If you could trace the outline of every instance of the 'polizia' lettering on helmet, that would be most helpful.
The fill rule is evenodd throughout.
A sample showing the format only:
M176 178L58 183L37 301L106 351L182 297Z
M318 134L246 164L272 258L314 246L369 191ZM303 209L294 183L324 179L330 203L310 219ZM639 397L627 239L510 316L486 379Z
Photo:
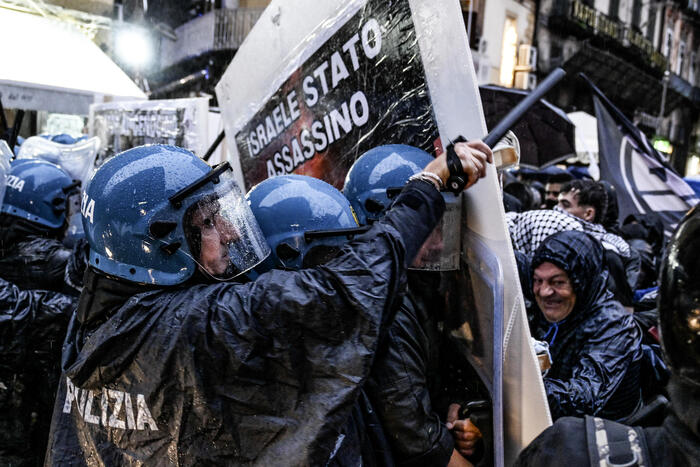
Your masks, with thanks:
M89 199L88 195L84 192L82 196L81 209L81 213L84 218L89 219L90 223L93 224L93 217L95 205L95 200Z
M13 175L9 175L7 181L7 186L16 190L20 192L22 192L23 188L24 188L25 182L24 180L18 177Z

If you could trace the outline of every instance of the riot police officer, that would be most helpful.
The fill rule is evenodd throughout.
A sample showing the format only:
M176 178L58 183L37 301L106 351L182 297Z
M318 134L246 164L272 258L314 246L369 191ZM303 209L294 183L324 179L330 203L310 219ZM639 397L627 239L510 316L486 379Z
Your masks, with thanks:
M37 160L12 161L0 216L0 332L0 422L0 465L37 465L42 463L49 432L52 408L60 374L61 348L71 313L76 309L78 291L67 282L74 256L60 241L67 225L66 214L70 196L77 191L78 186L63 170L51 163Z
M447 209L441 221L424 243L410 267L407 290L385 340L381 343L366 389L384 427L398 465L413 466L449 466L468 465L463 455L473 456L481 433L469 420L457 420L458 406L452 402L466 403L481 389L476 375L466 361L450 346L447 303L449 284L460 282L460 235L461 207L459 198L450 193L442 193ZM385 216L406 181L419 174L435 159L422 149L400 144L392 144L371 149L358 158L348 173L343 191L352 205L361 224L368 225L378 222ZM443 417L449 411L449 420Z
M65 247L61 242L67 230L71 197L79 195L80 182L72 179L63 169L53 163L36 159L13 160L8 178L6 192L0 212L0 277L24 289L44 289L75 295L79 294L84 266L81 255L82 251L79 246L75 251Z
M252 211L271 249L271 253L265 261L255 268L256 275L274 269L298 270L323 265L339 254L343 246L356 236L368 231L367 227L358 226L356 217L347 199L336 188L316 178L299 175L284 175L267 179L252 188L246 196ZM393 465L391 451L376 413L364 391L361 388L351 414L340 430L336 449L326 465L334 466L381 465ZM394 314L391 309L382 319L391 320ZM327 311L319 307L318 313L322 315Z

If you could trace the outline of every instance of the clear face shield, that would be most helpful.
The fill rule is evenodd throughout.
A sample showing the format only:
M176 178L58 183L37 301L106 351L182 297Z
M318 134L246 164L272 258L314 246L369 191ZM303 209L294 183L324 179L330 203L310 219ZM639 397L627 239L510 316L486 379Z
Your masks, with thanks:
M462 196L458 197L450 193L442 193L446 203L446 210L440 222L425 241L409 269L429 271L451 271L460 269L461 212Z
M68 173L73 178L79 180L84 183L88 180L94 170L95 161L100 144L99 137L94 137L84 140L78 141L73 144L63 144L52 141L39 136L34 136L27 139L22 145L17 156L18 159L41 159L58 165Z
M240 189L234 179L228 164L224 163L186 189L170 198L173 203L173 198L182 197L185 190L198 191L203 185L210 189L198 201L188 207L183 218L184 231L192 258L198 266L199 270L217 280L224 281L232 279L250 270L264 260L270 253L270 249ZM185 197L190 193L184 193Z

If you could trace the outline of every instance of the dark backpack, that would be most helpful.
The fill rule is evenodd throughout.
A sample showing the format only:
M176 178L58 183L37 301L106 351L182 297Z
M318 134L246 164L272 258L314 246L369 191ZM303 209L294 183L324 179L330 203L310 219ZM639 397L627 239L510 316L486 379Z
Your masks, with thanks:
M619 423L590 416L585 416L586 437L590 462L591 467L650 467L651 465L644 434L641 428L627 426Z

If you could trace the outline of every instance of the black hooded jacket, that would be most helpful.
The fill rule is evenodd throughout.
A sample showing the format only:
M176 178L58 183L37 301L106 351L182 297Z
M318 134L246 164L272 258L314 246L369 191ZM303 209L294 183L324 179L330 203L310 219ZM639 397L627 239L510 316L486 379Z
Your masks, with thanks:
M548 262L566 271L576 294L576 301L572 312L563 320L557 323L549 323L540 312L536 313L531 325L533 338L549 341L553 364L544 381L552 415L555 419L564 416L594 415L615 420L628 416L636 409L641 400L639 384L639 368L642 355L641 346L641 333L630 314L617 302L613 300L612 295L606 288L607 273L603 268L603 248L591 235L575 231L565 231L551 236L539 246L533 257L532 264L533 272L541 263Z
M438 273L410 271L409 275L408 290L396 316L388 331L386 338L381 341L371 375L365 387L383 425L397 464L407 466L444 466L448 463L454 447L453 437L441 420L447 412L437 414L437 394L441 386L439 375L441 337L438 327L439 290L440 278Z
M47 465L292 465L326 465L341 449L346 436L341 432L369 373L380 332L390 321L405 284L405 269L442 214L445 205L438 191L422 181L410 182L382 221L344 248L341 255L317 268L298 271L272 271L247 284L222 283L162 288L135 293L138 287L104 277L87 280L78 312L70 324L62 361L63 373L53 414L51 439L47 454Z
M61 348L70 316L76 307L76 298L53 292L38 290L25 291L0 278L0 465L25 466L35 466L42 463L48 437L53 405L60 374Z
M475 309L463 289L470 283L464 268L458 271L441 272L409 271L407 292L385 339L380 342L372 372L365 388L380 418L397 464L404 466L446 466L450 460L454 447L454 439L444 423L450 403L464 404L475 399L484 399L488 393L474 370L460 352L450 333L462 324L466 311Z
M72 250L64 246L59 239L63 233L49 230L35 223L4 214L0 218L0 277L16 285L24 290L40 289L54 291L77 296L80 291L85 262L84 257L85 242L82 242Z

